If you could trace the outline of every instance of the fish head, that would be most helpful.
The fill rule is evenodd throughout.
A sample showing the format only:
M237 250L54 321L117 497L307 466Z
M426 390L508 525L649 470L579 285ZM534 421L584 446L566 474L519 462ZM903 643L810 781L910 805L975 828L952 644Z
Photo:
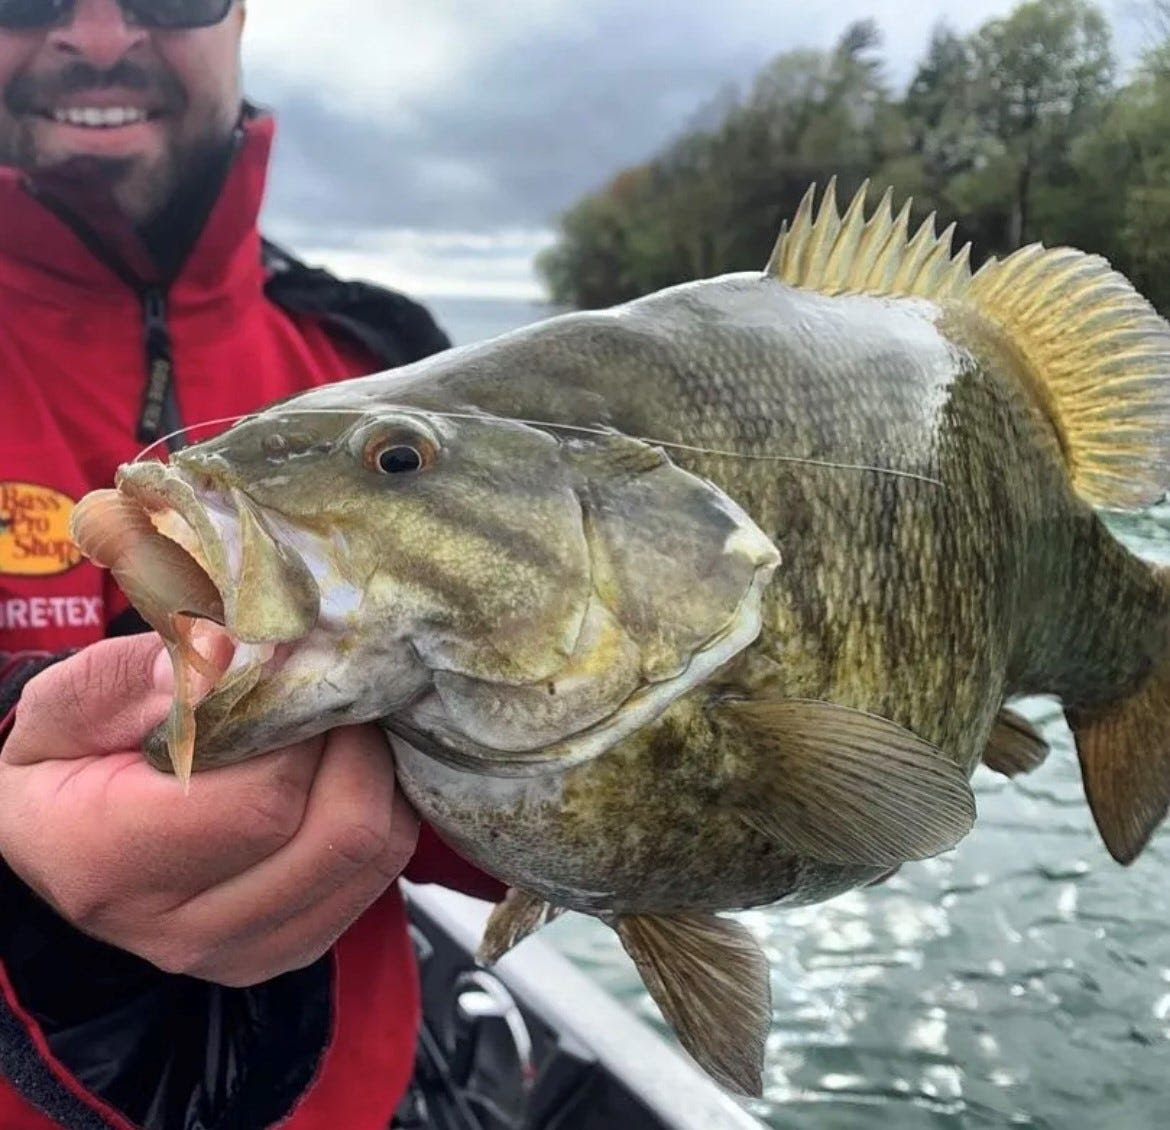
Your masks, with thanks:
M379 719L418 746L480 773L521 774L596 754L648 719L757 635L761 589L780 559L772 543L722 490L678 468L656 447L615 433L541 427L472 411L450 412L399 405L306 411L287 401L161 463L123 467L117 486L148 509L159 532L181 544L205 571L222 597L223 625L237 644L231 667L196 709L195 768L235 761L338 725Z

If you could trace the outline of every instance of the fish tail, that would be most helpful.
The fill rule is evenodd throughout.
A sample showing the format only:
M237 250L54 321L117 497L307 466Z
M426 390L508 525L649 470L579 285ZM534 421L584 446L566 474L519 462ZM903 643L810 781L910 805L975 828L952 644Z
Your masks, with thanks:
M953 225L937 235L933 214L911 235L909 199L895 218L888 191L868 219L864 209L867 181L842 214L837 206L835 179L829 182L819 207L814 207L815 186L810 187L791 224L783 228L764 273L790 285L827 294L860 294L913 297L973 307L1005 334L1023 359L1032 389L1049 415L1062 447L1074 489L1089 505L1123 510L1141 508L1163 497L1170 485L1170 326L1104 258L1065 247L1026 246L1002 260L991 258L972 275L969 265L969 245L952 254Z
M1100 836L1114 859L1123 864L1131 863L1142 851L1170 808L1170 615L1165 626L1166 644L1162 656L1152 659L1143 677L1128 693L1104 703L1087 706L1065 706L1064 713L1074 736L1086 796ZM1164 605L1170 609L1170 568L1151 567L1164 594Z

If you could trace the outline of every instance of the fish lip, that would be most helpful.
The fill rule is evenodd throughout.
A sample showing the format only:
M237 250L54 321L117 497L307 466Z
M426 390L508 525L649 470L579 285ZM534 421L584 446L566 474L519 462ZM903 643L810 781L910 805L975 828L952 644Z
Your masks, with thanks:
M232 582L223 535L211 520L189 481L169 466L158 462L130 464L119 469L115 478L116 489L123 495L143 508L160 534L179 545L191 556L208 577L219 594L224 607L226 622ZM177 516L191 532L198 546L192 546L154 521L154 515L169 513Z
M224 611L224 625L237 643L285 643L301 638L313 628L319 612L319 593L310 573L297 554L276 542L264 527L260 511L243 492L201 468L196 477L172 465L153 461L123 466L116 475L116 489L147 512L160 535L174 541L194 559L220 595ZM261 540L271 541L289 574L301 583L303 600L285 627L259 626L249 620L251 605L244 590L245 525L262 531ZM191 536L182 538L174 526L155 520L154 515L174 514Z

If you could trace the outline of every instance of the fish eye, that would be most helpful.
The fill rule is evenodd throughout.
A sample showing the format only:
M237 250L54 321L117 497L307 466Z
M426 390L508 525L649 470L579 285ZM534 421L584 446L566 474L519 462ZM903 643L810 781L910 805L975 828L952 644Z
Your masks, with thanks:
M378 469L387 474L405 473L419 470L422 465L422 457L420 452L412 446L402 444L382 449L377 457Z
M364 461L367 468L384 475L397 475L414 473L425 469L432 465L437 454L437 447L431 439L422 435L397 433L390 435L382 435L367 442L364 453Z

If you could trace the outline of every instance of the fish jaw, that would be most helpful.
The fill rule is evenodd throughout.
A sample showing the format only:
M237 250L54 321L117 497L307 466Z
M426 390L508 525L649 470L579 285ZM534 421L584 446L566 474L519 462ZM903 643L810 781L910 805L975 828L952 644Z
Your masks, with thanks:
M419 697L430 685L432 676L405 630L396 626L391 617L379 618L380 631L362 630L379 595L373 584L355 585L337 565L337 545L324 536L304 529L276 514L264 514L265 521L283 547L304 564L320 593L317 619L311 629L295 641L264 645L242 645L223 679L196 711L198 768L208 768L234 762L313 737L333 727L373 721ZM155 742L154 760L161 765L164 759Z
M418 696L430 679L407 645L396 641L339 657L339 639L330 629L319 627L294 644L274 645L238 644L232 662L212 691L195 708L194 768L198 771L234 763L317 736L332 727L378 720L386 711L387 703L396 704ZM165 772L172 764L165 727L161 727L149 736L145 748L151 764Z

